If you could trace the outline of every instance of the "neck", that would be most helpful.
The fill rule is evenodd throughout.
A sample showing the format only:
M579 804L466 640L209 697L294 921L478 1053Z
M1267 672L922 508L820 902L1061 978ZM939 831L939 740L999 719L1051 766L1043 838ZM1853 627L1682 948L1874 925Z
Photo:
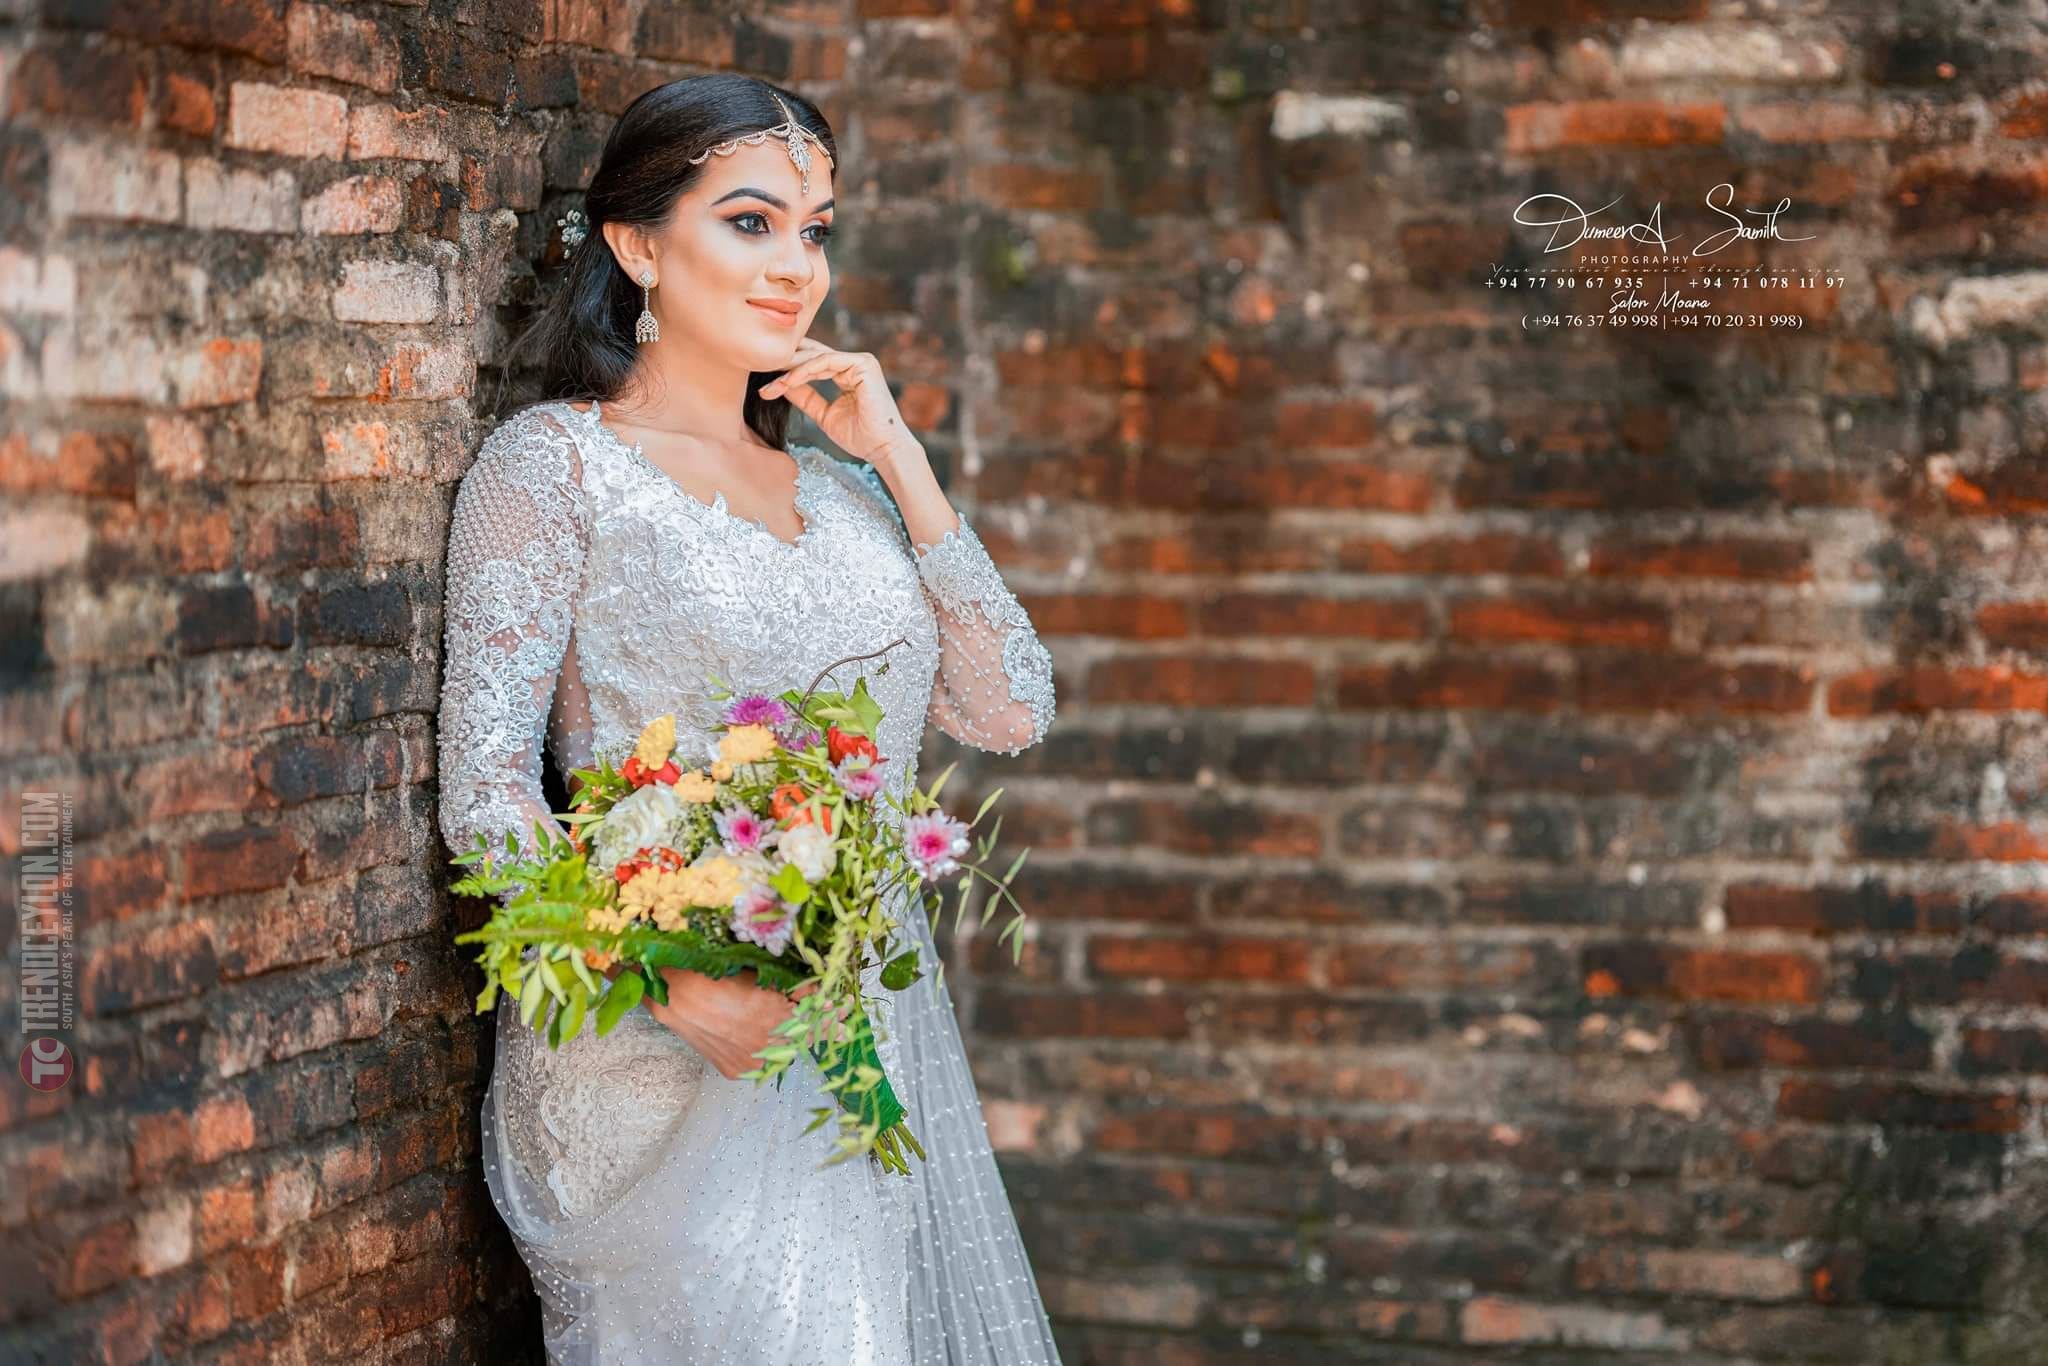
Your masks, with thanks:
M761 445L759 437L744 420L746 392L751 375L748 370L709 362L706 349L663 340L642 346L638 364L617 397L605 406L607 414L639 426L731 445Z

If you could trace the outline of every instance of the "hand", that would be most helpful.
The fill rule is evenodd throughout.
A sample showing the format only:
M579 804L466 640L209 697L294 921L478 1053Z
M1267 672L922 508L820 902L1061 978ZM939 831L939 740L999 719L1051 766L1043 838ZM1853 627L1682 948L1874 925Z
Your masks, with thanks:
M902 451L924 449L903 420L874 354L840 352L806 336L798 342L793 365L760 388L762 398L785 397L808 417L839 447L870 463L884 467ZM830 378L841 392L828 402L810 381Z
M736 1079L762 1064L755 1054L776 1040L774 1029L790 1016L792 999L816 988L813 982L789 994L760 987L751 968L719 980L683 969L662 968L669 999L665 1006L648 996L642 1000L654 1017L694 1048L727 1079Z

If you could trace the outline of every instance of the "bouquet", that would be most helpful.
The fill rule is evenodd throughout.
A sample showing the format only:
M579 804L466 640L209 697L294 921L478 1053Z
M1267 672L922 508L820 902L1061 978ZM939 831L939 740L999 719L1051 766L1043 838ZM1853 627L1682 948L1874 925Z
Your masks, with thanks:
M802 994L747 1078L778 1083L802 1052L812 1056L837 1107L820 1107L808 1132L840 1119L832 1163L863 1154L902 1174L923 1151L880 1061L862 973L878 966L881 987L902 992L926 974L893 906L916 905L935 922L943 910L942 880L957 876L956 924L967 912L974 877L993 890L979 918L983 926L1005 900L1015 913L999 934L1020 954L1023 912L1009 888L1028 848L998 877L983 866L1000 832L1000 816L977 846L969 837L1002 793L992 792L969 823L945 814L937 799L954 767L900 799L885 789L884 764L873 739L884 713L859 679L850 694L816 690L830 666L802 693L736 695L720 678L712 699L730 701L703 755L679 753L674 715L653 718L622 765L577 770L573 810L536 827L532 849L524 855L508 830L501 861L484 835L452 862L473 868L452 890L500 899L488 923L454 941L475 945L487 979L475 1009L488 1012L503 992L554 1048L590 1023L601 1036L646 998L666 1004L665 967L721 978L751 969L761 987Z

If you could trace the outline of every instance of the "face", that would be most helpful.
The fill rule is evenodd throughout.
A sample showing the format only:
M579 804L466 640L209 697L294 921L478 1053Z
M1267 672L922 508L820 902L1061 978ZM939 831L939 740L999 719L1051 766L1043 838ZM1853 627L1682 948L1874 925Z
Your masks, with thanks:
M809 195L781 137L708 158L702 178L678 200L669 224L651 239L656 280L652 303L664 340L672 337L751 372L786 369L831 287L827 247L834 192L829 163L815 145L805 144L810 156ZM785 312L762 306L783 304Z

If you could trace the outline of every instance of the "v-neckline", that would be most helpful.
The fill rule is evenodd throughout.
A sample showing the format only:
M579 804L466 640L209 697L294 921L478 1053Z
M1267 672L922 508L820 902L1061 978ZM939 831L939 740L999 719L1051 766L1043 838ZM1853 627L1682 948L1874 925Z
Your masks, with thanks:
M640 442L629 442L602 420L600 400L591 399L588 409L578 409L571 403L563 403L571 412L584 419L596 432L695 507L709 514L723 518L735 525L752 530L789 551L802 551L816 528L808 499L813 469L797 448L788 451L797 468L791 507L803 527L794 540L785 539L771 529L759 518L742 517L732 511L722 490L715 493L713 501L709 503L693 494L669 473L645 455Z

